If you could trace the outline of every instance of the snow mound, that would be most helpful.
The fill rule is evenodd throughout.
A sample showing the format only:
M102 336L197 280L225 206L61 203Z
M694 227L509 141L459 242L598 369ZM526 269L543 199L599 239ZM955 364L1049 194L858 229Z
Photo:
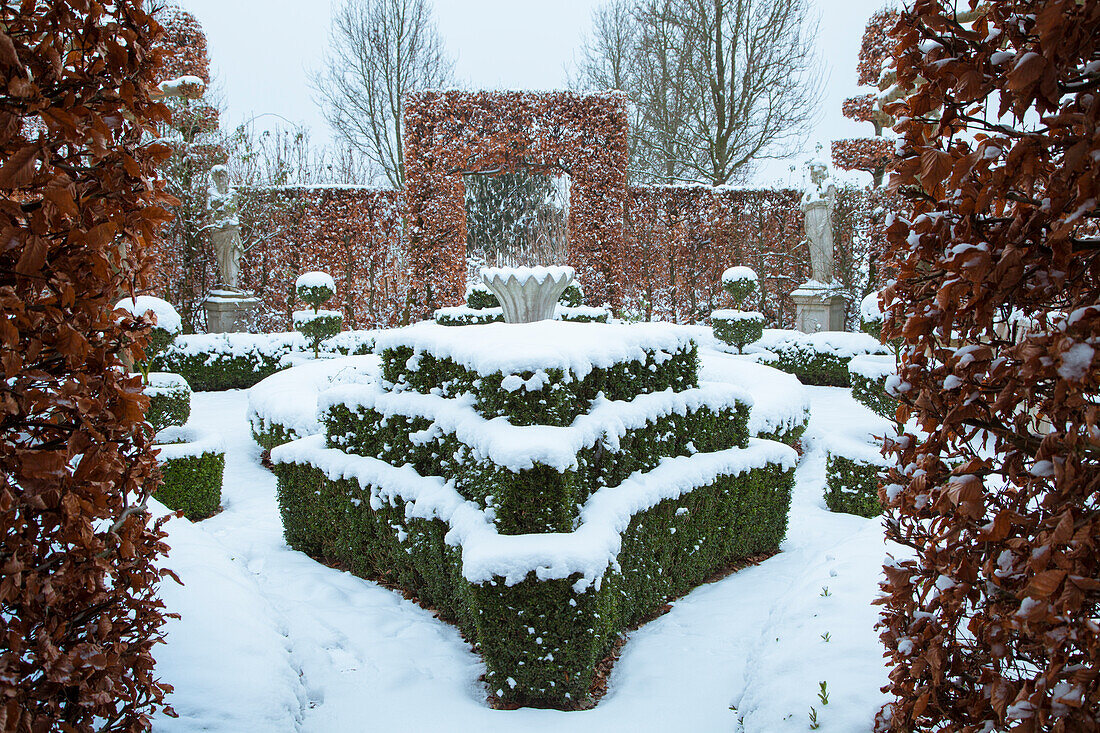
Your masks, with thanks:
M307 346L301 332L283 332L267 334L233 333L199 334L181 336L175 339L168 351L184 356L194 356L207 355L212 363L216 358L262 356L273 358L283 356L293 351L303 351Z
M700 379L712 382L724 382L738 386L751 395L753 403L748 424L749 436L776 435L805 425L809 419L810 403L808 392L795 376L744 357L720 352L710 349L703 349L700 354Z
M888 355L867 354L854 357L849 363L848 370L852 375L858 375L870 380L875 381L895 375L897 370L896 356Z
M862 332L824 331L808 334L793 330L779 329L765 329L762 338L754 343L755 347L776 353L792 348L801 348L842 358L850 358L865 354L888 354L886 347L872 336Z
M882 320L883 316L879 300L880 294L876 291L869 294L861 300L860 307L860 312L862 320L866 322L870 322Z
M190 387L183 376L175 373L167 372L150 372L148 375L148 384L143 387L143 393L151 397L158 396L182 390L190 391Z
M156 434L154 441L154 449L159 450L158 460L162 461L173 460L190 457L198 457L206 453L225 453L225 447L222 438L217 434L200 430L193 426L186 425L182 426L168 426Z
M274 425L279 425L300 437L317 434L324 429L318 419L318 394L336 384L345 384L375 380L380 373L380 359L375 355L343 357L305 362L300 365L278 372L256 384L248 390L247 407L247 419L254 432L260 433Z

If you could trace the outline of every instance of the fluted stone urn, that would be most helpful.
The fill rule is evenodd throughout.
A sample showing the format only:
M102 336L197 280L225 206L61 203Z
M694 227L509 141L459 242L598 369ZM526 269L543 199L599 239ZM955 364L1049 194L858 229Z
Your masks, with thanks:
M557 301L574 276L574 270L569 267L546 267L483 268L480 273L483 282L494 294L501 304L505 323L527 323L553 318Z

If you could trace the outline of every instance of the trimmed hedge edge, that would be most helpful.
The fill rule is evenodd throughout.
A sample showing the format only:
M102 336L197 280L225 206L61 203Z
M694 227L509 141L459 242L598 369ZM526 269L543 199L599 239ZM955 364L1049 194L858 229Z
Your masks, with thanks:
M543 576L532 571L517 579L494 575L474 581L467 578L461 531L456 538L450 514L446 522L418 501L414 509L406 500L412 469L395 469L373 459L350 456L338 450L318 451L321 435L274 450L279 503L288 544L326 562L342 564L361 577L380 577L416 594L460 627L485 660L488 690L504 703L568 709L584 701L597 664L621 633L671 599L698 585L717 569L744 557L777 549L785 534L793 480L793 458L742 469L734 475L719 474L707 485L690 488L636 512L620 535L622 543L613 563L594 581L565 568L566 577ZM355 465L368 466L371 475L393 475L393 485L377 486L357 477ZM305 454L318 456L322 466L301 459Z

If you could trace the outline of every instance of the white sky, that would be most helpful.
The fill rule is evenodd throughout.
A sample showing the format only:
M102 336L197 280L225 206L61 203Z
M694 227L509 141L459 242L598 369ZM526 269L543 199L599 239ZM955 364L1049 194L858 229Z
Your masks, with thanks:
M222 124L230 128L259 114L256 125L264 128L280 121L274 115L309 128L315 141L327 142L332 136L312 97L308 82L309 70L319 67L328 39L331 4L342 0L176 0L196 16L207 32L212 71L227 110ZM566 71L590 26L591 12L602 0L435 0L435 18L448 50L456 60L456 76L470 88L555 89L566 86ZM819 141L825 145L820 157L829 160L829 140L873 135L872 126L847 120L840 112L842 100L857 93L855 65L866 19L886 0L810 0L820 12L819 47L826 66L826 89L819 122L804 151L792 151L792 160L764 162L753 181L762 185L788 182L801 185L802 168L792 177L788 165L804 161Z

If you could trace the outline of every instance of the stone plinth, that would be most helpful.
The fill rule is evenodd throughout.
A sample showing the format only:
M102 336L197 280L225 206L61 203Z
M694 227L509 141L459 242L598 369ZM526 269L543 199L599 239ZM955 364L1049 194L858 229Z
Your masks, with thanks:
M260 309L261 301L248 291L228 290L212 290L204 303L207 320L207 333L243 332L248 331Z
M790 295L796 306L796 329L806 333L812 333L820 331L845 331L845 310L846 300L833 286L808 280Z
M560 296L573 279L574 271L568 267L515 267L511 268L483 268L480 273L484 283L496 296L502 307L504 320L508 323L529 323L553 318L555 307Z

